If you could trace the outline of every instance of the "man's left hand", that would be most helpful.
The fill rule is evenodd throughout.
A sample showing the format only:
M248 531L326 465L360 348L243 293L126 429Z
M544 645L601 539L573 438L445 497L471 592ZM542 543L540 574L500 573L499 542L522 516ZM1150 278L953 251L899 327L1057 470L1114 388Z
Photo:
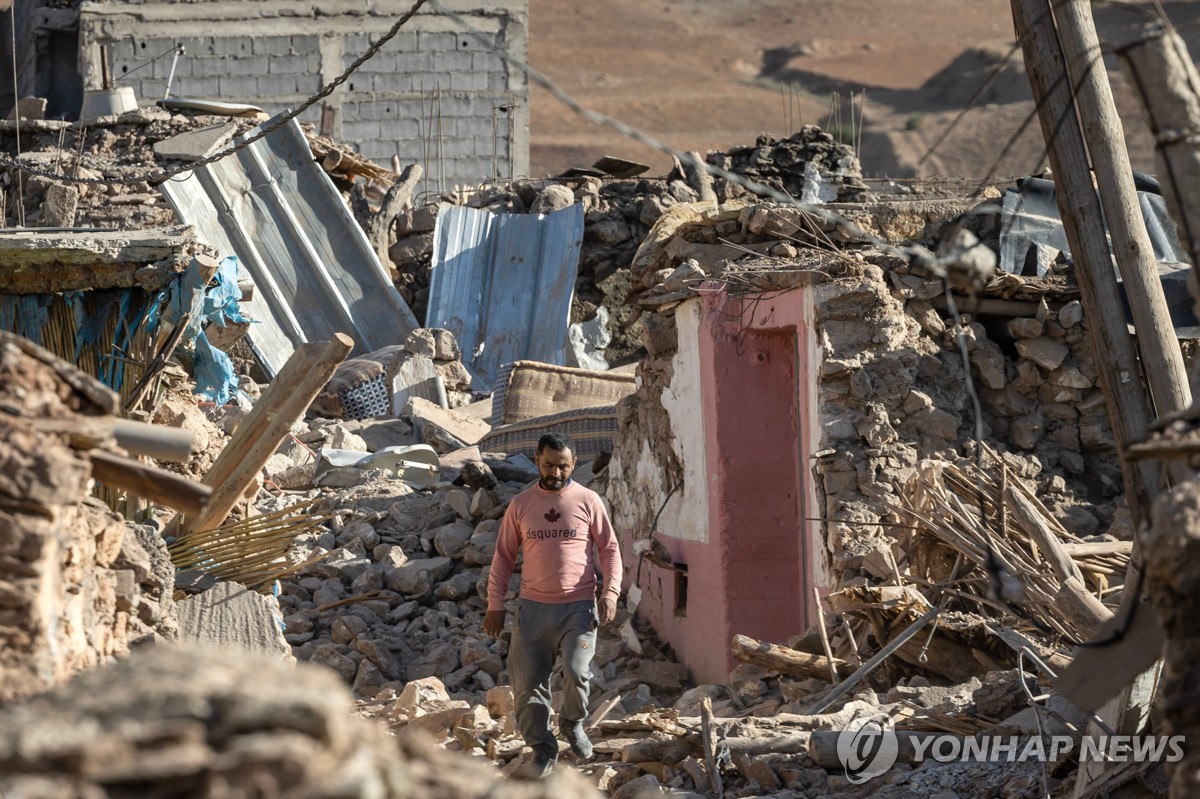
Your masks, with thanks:
M615 619L617 602L616 598L610 595L606 595L599 600L599 612L601 625L606 625L610 623Z

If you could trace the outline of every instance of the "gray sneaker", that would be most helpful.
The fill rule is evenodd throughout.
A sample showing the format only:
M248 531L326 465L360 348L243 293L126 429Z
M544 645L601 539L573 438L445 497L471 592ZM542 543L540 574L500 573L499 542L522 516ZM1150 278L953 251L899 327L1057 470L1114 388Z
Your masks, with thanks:
M589 760L593 754L593 745L584 730L583 722L565 723L561 729L562 735L569 744L572 751L580 760Z

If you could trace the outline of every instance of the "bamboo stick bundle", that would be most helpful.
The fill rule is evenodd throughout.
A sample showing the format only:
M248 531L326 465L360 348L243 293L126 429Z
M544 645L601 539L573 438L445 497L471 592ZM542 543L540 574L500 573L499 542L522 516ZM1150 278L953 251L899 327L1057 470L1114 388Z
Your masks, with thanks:
M266 592L273 582L302 568L313 559L298 562L288 559L287 554L297 536L310 532L332 518L331 514L319 515L308 513L316 501L306 501L273 513L232 522L211 530L191 531L167 543L173 565L178 570L196 570L222 579L239 582L254 590Z

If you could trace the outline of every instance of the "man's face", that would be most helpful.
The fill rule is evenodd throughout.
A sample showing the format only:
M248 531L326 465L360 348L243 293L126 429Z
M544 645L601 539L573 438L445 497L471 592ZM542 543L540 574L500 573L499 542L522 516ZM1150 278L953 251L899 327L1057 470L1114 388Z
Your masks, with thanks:
M557 450L546 446L536 457L536 461L540 475L539 485L544 489L557 492L565 486L575 466L575 458L570 449Z

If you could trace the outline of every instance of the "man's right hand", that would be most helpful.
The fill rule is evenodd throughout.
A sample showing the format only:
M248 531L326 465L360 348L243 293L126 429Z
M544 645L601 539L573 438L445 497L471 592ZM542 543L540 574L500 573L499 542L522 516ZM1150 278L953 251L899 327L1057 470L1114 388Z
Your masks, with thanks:
M503 630L505 618L505 611L501 610L497 611L487 611L485 616L483 628L486 635L493 637L499 637Z

